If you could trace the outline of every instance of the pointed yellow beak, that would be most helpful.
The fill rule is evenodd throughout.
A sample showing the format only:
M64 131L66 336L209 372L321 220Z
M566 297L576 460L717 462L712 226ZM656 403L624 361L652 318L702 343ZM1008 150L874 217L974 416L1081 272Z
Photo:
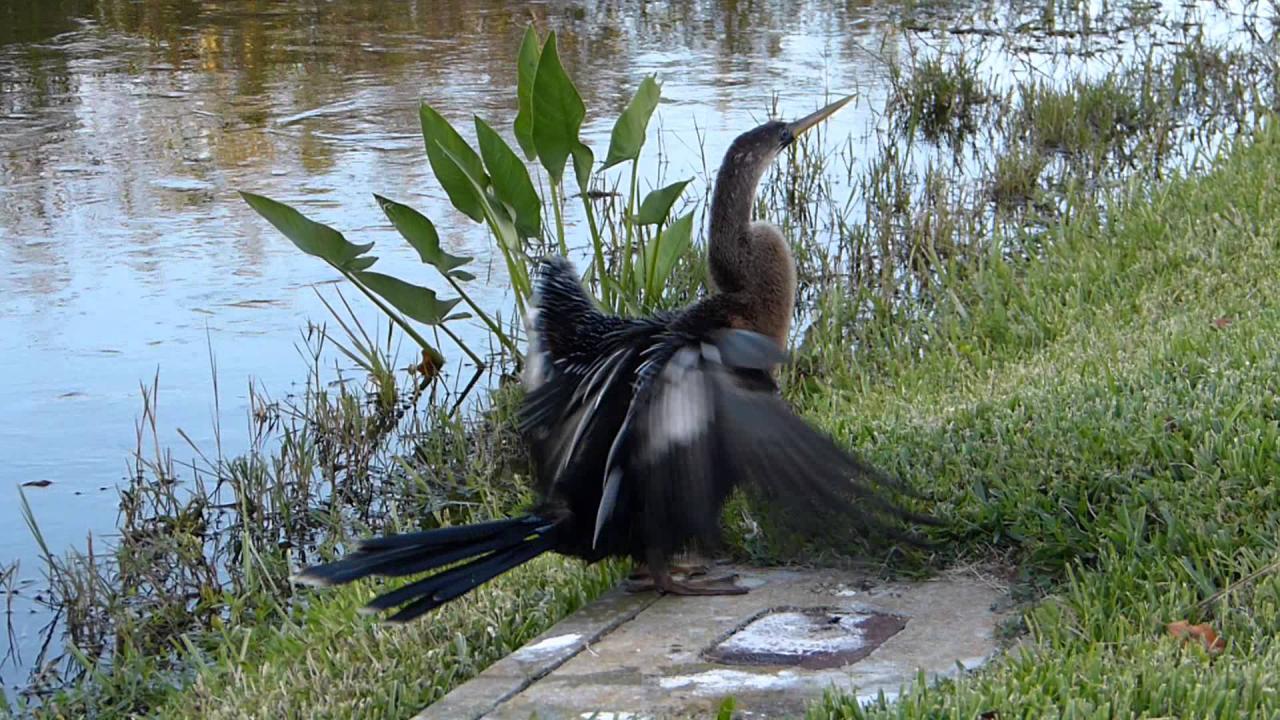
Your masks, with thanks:
M797 138L802 134L834 114L854 99L856 95L850 95L830 104L815 112L788 125L793 138Z

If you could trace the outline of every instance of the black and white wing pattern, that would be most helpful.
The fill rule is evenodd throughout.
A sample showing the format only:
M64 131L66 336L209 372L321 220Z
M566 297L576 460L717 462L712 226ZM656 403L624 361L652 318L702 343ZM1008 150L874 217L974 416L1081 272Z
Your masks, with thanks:
M779 394L770 370L786 359L771 339L747 330L717 329L699 338L683 338L648 384L642 381L633 401L631 422L624 424L615 443L631 447L627 462L611 463L597 524L597 535L611 511L610 498L627 496L626 483L632 484L631 495L640 494L647 541L673 553L689 542L708 546L718 540L721 509L735 487L744 486L764 497L778 519L802 536L879 537L918 545L922 541L905 528L908 523L930 524L931 519L905 510L900 501L910 494L904 485L836 444L832 439L797 416Z
M909 524L935 525L933 518L906 510L901 501L915 496L908 486L835 443L833 439L798 416L779 394L770 379L745 373L719 373L715 376L718 449L717 463L744 485L762 496L774 517L802 536L847 539L851 537L887 539L921 547L928 544L908 529Z
M647 545L667 553L677 552L690 543L703 546L713 545L718 541L720 509L742 477L725 463L720 384L727 378L744 373L756 377L766 392L774 388L769 371L786 357L766 336L742 330L718 329L702 334L668 334L646 351L648 356L638 371L637 389L628 416L614 441L615 448L627 448L626 456L608 458L606 485L597 518L597 536L616 512L614 498L629 498L633 505L643 507L643 532Z
M584 555L647 552L674 553L691 544L713 544L718 537L721 508L735 487L746 483L782 510L779 518L810 534L853 530L911 541L915 538L902 530L904 522L929 521L900 508L902 485L848 452L798 417L779 395L770 371L786 359L773 340L752 331L729 329L706 300L680 315L628 320L601 314L586 296L568 263L556 258L542 263L533 308L525 380L528 389L521 424L532 446L542 494L563 497L579 520Z
M528 320L529 344L522 381L527 391L519 423L533 450L540 492L548 496L561 483L583 473L594 477L580 481L602 483L603 460L632 399L634 375L643 351L664 328L665 317L635 319L604 315L598 310L583 289L571 265L562 257L548 257L539 262ZM569 491L581 494L586 490L574 487Z

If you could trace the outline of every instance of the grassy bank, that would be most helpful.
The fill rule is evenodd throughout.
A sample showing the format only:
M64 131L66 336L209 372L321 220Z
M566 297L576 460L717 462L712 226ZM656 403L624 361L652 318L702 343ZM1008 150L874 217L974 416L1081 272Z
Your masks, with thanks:
M979 717L1275 717L1280 711L1280 482L1280 158L1280 135L1274 123L1253 144L1232 152L1206 177L1139 189L1100 220L1089 215L1051 229L1042 258L1026 263L991 260L955 288L954 299L929 323L925 354L867 347L852 363L822 362L824 377L842 392L796 393L796 399L812 417L872 448L872 455L932 491L938 511L948 518L962 555L978 558L993 551L1017 563L1021 584L1051 591L1025 615L1030 642L990 670L933 687L918 687L892 705L862 711L853 698L833 698L810 712L812 717L974 718ZM1168 637L1164 625L1176 620L1211 623L1227 642L1221 655Z
M270 626L243 627L227 634L201 656L205 658L186 688L170 695L152 711L156 718L316 717L355 718L408 717L442 696L445 692L518 647L617 582L620 575L616 564L587 568L557 557L543 558L506 575L472 594L467 600L445 607L428 621L404 626L386 626L358 613L358 608L373 596L368 585L313 595L284 621Z
M854 346L830 330L840 323L820 321L788 383L788 394L807 416L927 490L956 550L939 562L998 559L1015 567L1015 595L1027 599L1025 648L975 676L913 690L893 705L863 711L852 698L834 697L810 710L813 717L973 718L994 710L1003 716L1124 717L1269 717L1280 711L1275 637L1280 628L1280 575L1274 572L1280 533L1280 404L1275 393L1280 361L1280 135L1274 127L1221 160L1209 176L1137 189L1103 214L1089 211L1046 231L1043 254L1036 260L1009 260L994 254L950 281L948 297L928 319L882 317L865 326L867 337L885 336L884 344ZM192 672L150 705L156 717L405 717L615 581L617 568L585 569L573 562L549 559L498 581L425 621L402 628L379 627L355 610L373 591L367 586L309 594L275 622L240 625L187 650ZM1212 623L1228 643L1218 656L1165 636L1164 624L1176 620ZM806 384L807 373L824 378L822 392Z
M992 560L1009 569L1016 597L1025 603L1030 649L971 679L918 690L881 714L915 717L1005 715L1214 715L1216 702L1269 702L1278 588L1271 569L1276 545L1275 297L1278 137L1274 129L1216 161L1208 178L1169 181L1183 168L1200 170L1276 96L1262 40L1251 54L1190 39L1157 58L1121 52L1114 68L1093 78L1068 68L1061 82L1007 76L980 63L965 44L937 55L912 48L900 61L868 137L839 146L809 135L775 165L761 188L761 214L778 222L796 246L802 301L796 364L784 374L784 392L809 418L925 490L948 550L925 569ZM108 550L48 559L51 602L67 625L70 670L32 694L45 717L406 717L611 585L624 570L546 558L405 629L381 627L355 610L376 591L371 584L319 592L295 590L287 573L370 534L487 519L527 503L527 466L511 420L516 399L499 374L458 413L460 381L424 361L408 374L395 369L393 333L366 332L335 299L332 328L305 332L315 346L306 390L281 400L254 393L250 444L181 467L166 448L142 446L159 435L151 389L140 430L135 477L121 489L121 540ZM616 306L676 305L703 283L695 238L654 298L617 291ZM1228 641L1216 658L1161 637L1165 622L1211 621ZM609 278L626 272L630 234L603 210L614 244L596 260ZM754 561L780 560L768 531L740 549ZM834 698L812 711L818 717L862 714L850 700ZM338 383L321 366L337 342L345 373ZM1105 36L1124 17L1078 23Z

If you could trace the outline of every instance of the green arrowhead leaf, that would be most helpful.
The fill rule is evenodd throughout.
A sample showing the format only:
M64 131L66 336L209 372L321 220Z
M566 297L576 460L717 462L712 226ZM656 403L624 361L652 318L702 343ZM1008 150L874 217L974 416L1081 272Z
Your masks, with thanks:
M560 184L567 159L579 143L578 133L585 115L585 107L572 81L563 68L558 56L555 32L548 35L539 60L531 103L532 113L532 134L538 156L553 182Z
M586 193L589 189L590 179L594 162L594 156L588 145L578 142L572 152L573 162L576 178L581 192Z
M433 266L443 273L447 273L472 261L472 257L453 256L442 249L437 231L430 220L410 207L374 194L375 199L388 218L400 233L418 253L422 262Z
M462 173L468 173L483 188L488 186L489 180L480 157L442 116L427 104L423 102L420 106L420 120L428 159L434 173L455 207L476 222L483 222L483 214L471 182ZM454 162L441 162L445 151L453 156Z
M687 179L652 191L646 195L633 219L636 224L643 225L653 225L662 223L666 218L671 208L691 179Z
M462 178L470 183L482 215L489 225L497 240L508 248L517 249L521 248L520 237L515 228L514 223L504 205L484 191L477 180L461 169L460 160L450 152L441 149L441 165L453 164Z
M461 270L455 270L448 273L450 277L464 281L472 281L476 279L476 276L468 272Z
M375 272L358 271L351 274L360 282L386 300L393 306L408 317L424 324L433 325L441 323L460 299L440 300L432 290L403 281L395 277Z
M360 270L365 270L372 266L379 259L375 256L364 255L353 259L344 266L344 269L355 271Z
M641 83L635 94L615 123L606 159L602 169L606 169L627 160L634 160L638 158L645 141L648 122L657 106L660 98L660 85L653 76L648 76Z
M514 123L514 134L526 158L532 160L537 157L532 128L532 100L534 89L534 83L539 63L540 47L536 31L531 24L526 29L519 51L517 63L518 73L517 91L519 103L519 110Z
M474 118L479 148L492 182L494 193L500 201L510 206L514 211L516 228L522 237L538 237L541 232L541 216L542 202L531 181L525 164L498 134L478 116Z
M654 241L645 247L645 267L650 269L647 286L649 297L655 298L659 296L662 288L667 282L676 264L688 249L692 243L693 213L691 212L678 218L662 231Z
M525 253L520 237L504 204L491 197L472 179L468 177L478 198L482 212L494 237L505 253ZM517 304L523 312L522 297L526 297L532 292L526 264L508 262L508 266L512 271L510 277L513 287L517 289ZM452 162L457 164L456 158L446 151L441 162ZM466 173L461 174L466 177Z
M288 238L303 252L320 258L339 268L350 269L354 261L373 247L373 243L355 244L347 241L341 233L329 226L310 220L290 206L253 193L241 192L241 196L250 206ZM363 258L359 260L372 265L372 259Z

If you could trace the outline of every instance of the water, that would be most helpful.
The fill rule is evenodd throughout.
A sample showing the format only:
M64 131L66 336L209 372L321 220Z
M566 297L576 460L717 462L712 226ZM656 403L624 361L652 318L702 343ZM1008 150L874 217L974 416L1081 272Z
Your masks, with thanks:
M892 91L886 59L946 47L970 54L997 90L1029 78L1097 77L1147 52L1174 52L1194 34L1216 43L1254 32L1248 1L1200 6L1175 0L1072 5L1099 23L1092 36L1050 32L1056 3L997 3L947 30L958 3L741 0L504 3L492 0L442 2L242 0L0 0L0 339L0 411L0 567L16 558L25 581L10 616L21 658L0 663L0 682L19 686L38 652L45 615L32 597L39 587L38 551L19 510L19 484L49 481L24 491L53 552L109 540L116 524L116 491L135 446L140 386L159 374L160 443L182 460L196 455L177 432L180 427L200 448L213 448L215 425L227 455L246 447L248 387L251 380L277 398L297 390L309 367L297 348L307 322L328 318L315 290L333 298L335 273L301 253L244 205L235 191L250 190L288 202L358 242L377 241L378 269L444 290L393 231L371 197L374 192L411 204L435 220L449 253L477 257L472 294L487 309L509 315L511 304L502 262L493 258L485 232L452 208L429 172L418 133L417 104L425 98L470 138L473 113L508 135L516 110L514 54L527 23L559 33L561 57L589 108L583 137L603 159L613 122L642 78L654 72L665 85L641 176L646 185L711 174L731 137L763 120L772 106L787 118L809 113L831 97L858 91L860 99L826 126L828 145L853 147L854 162L894 139L876 111ZM924 147L908 160L915 167L964 159ZM373 309L348 293L365 323L384 326ZM479 325L456 327L468 343L488 344ZM968 154L988 162L995 151L978 138ZM986 165L964 168L976 193ZM1143 17L1164 19L1154 33ZM216 358L217 418L211 357ZM442 341L450 359L462 354Z
M860 47L877 45L886 10L859 2L542 3L353 1L349 2L122 0L43 2L0 0L0 333L0 409L0 562L19 559L23 578L39 579L38 552L19 511L19 484L47 480L53 484L24 491L54 552L112 534L116 522L115 485L126 475L140 409L139 385L159 374L162 442L176 448L178 459L195 456L175 432L179 427L205 448L213 446L214 398L210 353L216 358L223 446L230 452L244 446L249 380L280 397L305 377L307 366L296 346L307 321L327 318L313 288L334 279L331 269L301 254L246 207L234 192L243 188L284 200L360 241L378 241L379 269L433 284L372 202L372 191L412 204L436 220L450 252L480 258L476 296L490 309L509 308L501 262L493 262L485 233L451 208L428 171L417 130L417 102L426 98L468 136L473 112L508 134L515 111L514 53L527 22L559 33L561 56L589 108L583 136L603 158L612 123L643 76L657 72L665 87L650 139L663 138L669 179L704 172L695 138L703 135L711 168L731 136L765 118L774 94L787 117L810 112L830 94L883 85L883 67L867 63ZM26 663L39 644L34 583L15 599L13 620ZM847 111L831 132L850 133L859 115ZM1 671L9 687L19 678L11 661Z

